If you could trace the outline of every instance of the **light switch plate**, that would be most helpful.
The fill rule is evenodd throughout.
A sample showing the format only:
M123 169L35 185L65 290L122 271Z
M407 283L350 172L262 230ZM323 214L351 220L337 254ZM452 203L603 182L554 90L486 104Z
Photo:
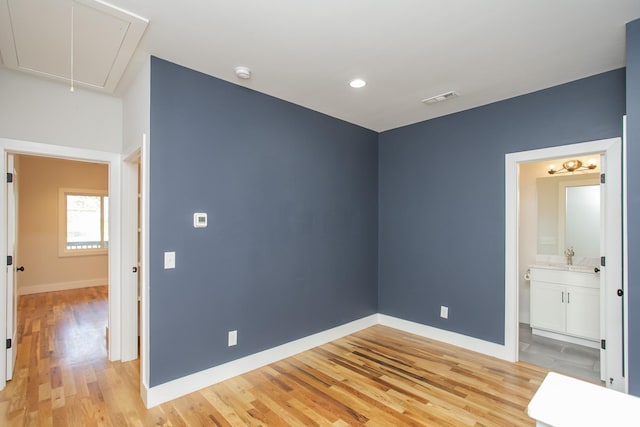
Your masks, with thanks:
M174 269L175 267L175 252L164 252L164 269Z

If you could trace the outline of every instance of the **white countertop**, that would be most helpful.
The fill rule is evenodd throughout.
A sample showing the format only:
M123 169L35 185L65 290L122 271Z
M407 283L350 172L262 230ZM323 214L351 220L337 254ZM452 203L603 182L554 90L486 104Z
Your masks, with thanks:
M640 426L640 398L590 383L552 372L550 372L541 385L528 405L528 415L537 421L546 425L557 427L572 427L576 426L585 427L599 427L610 426L621 427L632 426L636 427Z
M550 263L549 264L543 263L537 263L529 266L532 268L536 268L557 270L568 271L572 271L590 273L594 273L594 268L599 266L581 265L554 264Z

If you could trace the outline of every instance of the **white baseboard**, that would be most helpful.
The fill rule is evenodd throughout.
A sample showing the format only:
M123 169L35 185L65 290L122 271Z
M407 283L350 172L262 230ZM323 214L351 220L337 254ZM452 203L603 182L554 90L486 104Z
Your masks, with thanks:
M378 324L378 315L374 314L328 330L299 339L273 348L238 359L165 383L145 389L143 384L142 397L147 409L152 407L220 382L294 355L372 326Z
M150 388L145 384L141 384L141 396L147 408L153 407L228 379L234 377L343 337L378 324L390 327L427 338L440 341L466 349L509 361L505 346L456 333L381 314L376 314L309 336L235 360L180 378Z
M506 346L482 340L457 333L436 328L382 314L378 314L379 324L397 329L427 338L440 341L466 349L509 361L512 359L507 355Z
M75 289L95 286L108 285L108 278L96 278L87 280L45 284L27 286L22 286L18 287L18 294L23 295L39 293Z

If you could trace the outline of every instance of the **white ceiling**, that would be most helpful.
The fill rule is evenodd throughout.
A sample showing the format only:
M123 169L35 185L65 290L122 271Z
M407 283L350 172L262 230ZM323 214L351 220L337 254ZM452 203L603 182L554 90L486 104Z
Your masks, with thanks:
M147 26L147 21L124 11L113 8L100 1L88 0L1 0L0 5L0 48L4 65L9 68L81 86L112 93L118 84Z
M136 70L142 56L150 54L362 126L378 132L486 104L625 66L625 24L640 17L640 0L241 0L109 0L113 5L149 19L149 25L134 58L115 93L122 95ZM421 100L450 90L456 90L461 95L438 104L424 105ZM233 71L237 65L249 66L253 73L251 80L238 80ZM362 89L352 89L347 83L357 76L369 83ZM90 57L96 52L85 52Z

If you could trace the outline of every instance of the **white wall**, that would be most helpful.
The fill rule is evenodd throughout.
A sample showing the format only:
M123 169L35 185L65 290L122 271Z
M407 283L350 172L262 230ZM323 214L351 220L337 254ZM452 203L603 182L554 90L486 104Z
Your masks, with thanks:
M537 249L537 203L536 178L542 175L539 163L521 164L519 171L519 189L520 193L519 204L519 271L518 275L519 287L519 322L528 324L530 319L530 282L525 280L524 276L529 266L535 262Z
M142 146L142 133L149 135L150 121L150 59L148 56L146 60L125 93L123 100L123 153L128 154Z
M91 91L77 87L72 94L67 85L35 77L0 67L0 137L19 140L90 149L108 152L120 153L122 149L122 100L112 96Z

